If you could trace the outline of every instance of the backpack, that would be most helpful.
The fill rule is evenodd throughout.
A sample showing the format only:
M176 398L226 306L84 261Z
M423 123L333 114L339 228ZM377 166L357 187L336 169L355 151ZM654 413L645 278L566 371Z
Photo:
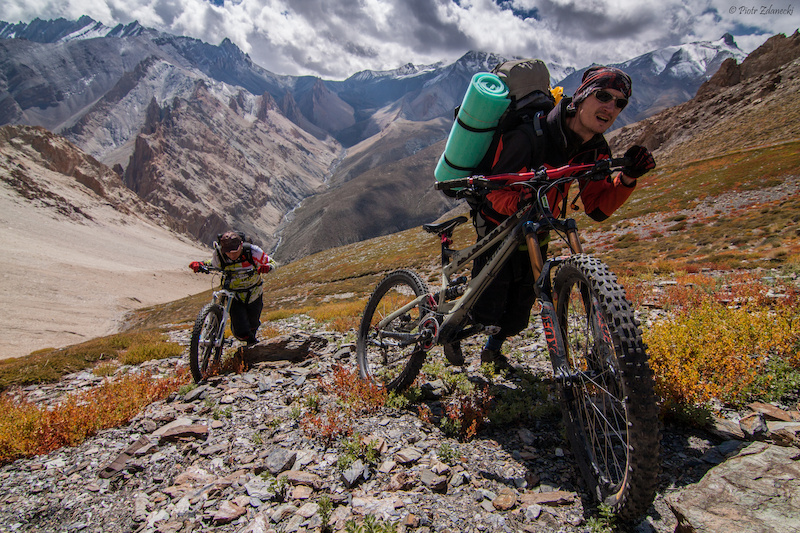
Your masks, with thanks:
M561 88L550 89L550 73L544 62L538 59L523 59L501 62L491 71L505 83L509 90L510 105L501 118L486 153L472 175L489 174L496 158L500 140L503 134L520 127L529 137L531 144L535 144L543 134L542 122L547 113L554 108L561 95Z

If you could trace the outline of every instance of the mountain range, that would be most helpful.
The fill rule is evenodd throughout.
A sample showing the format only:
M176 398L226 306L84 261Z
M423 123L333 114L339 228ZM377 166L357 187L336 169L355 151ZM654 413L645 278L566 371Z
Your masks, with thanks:
M470 52L451 64L407 65L392 71L362 71L343 81L279 75L261 68L227 39L218 45L147 29L135 22L110 28L85 16L74 22L62 19L15 24L0 22L0 124L38 125L60 135L113 170L136 195L170 217L171 227L205 245L228 226L244 230L285 261L333 246L384 234L432 220L455 205L431 189L433 167L452 123L453 112L475 72L487 71L504 58L492 53ZM660 49L620 64L634 78L635 96L618 121L623 126L690 99L728 57L740 62L745 56L728 34L718 41L694 43ZM553 64L552 82L574 92L585 69Z

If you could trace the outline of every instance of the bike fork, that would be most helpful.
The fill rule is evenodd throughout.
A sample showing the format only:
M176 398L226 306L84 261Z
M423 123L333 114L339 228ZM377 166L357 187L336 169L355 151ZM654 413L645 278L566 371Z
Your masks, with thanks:
M538 226L532 222L528 222L523 225L523 230L534 275L537 297L541 307L540 315L550 356L556 379L567 379L569 374L566 349L561 329L556 314L555 306L550 296L550 275L549 271L550 263L548 263L545 272L545 263L541 252L540 245L537 235Z

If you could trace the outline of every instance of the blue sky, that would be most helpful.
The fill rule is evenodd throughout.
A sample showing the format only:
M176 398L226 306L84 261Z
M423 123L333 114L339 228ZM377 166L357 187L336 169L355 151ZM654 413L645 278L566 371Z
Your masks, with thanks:
M454 60L471 49L512 56L536 57L577 67L598 63L620 62L661 47L696 41L714 41L727 32L733 34L739 47L748 53L774 33L792 34L800 24L800 15L789 0L770 0L762 11L760 2L745 4L740 0L710 0L690 2L685 0L3 0L2 20L13 23L62 17L75 20L84 14L109 26L138 20L144 26L217 44L227 37L252 57L256 63L278 74L313 74L328 79L343 79L363 69L388 70L407 63L424 64Z

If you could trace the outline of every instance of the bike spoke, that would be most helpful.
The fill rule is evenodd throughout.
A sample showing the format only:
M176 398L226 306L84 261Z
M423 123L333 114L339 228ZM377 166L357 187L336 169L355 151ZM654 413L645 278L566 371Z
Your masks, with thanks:
M587 285L578 282L570 293L565 338L568 350L570 373L567 379L572 383L576 414L579 418L586 442L589 462L599 483L607 490L624 480L627 467L627 415L624 400L617 393L620 389L618 374L613 364L614 352L610 332L602 316L597 299L592 295Z

